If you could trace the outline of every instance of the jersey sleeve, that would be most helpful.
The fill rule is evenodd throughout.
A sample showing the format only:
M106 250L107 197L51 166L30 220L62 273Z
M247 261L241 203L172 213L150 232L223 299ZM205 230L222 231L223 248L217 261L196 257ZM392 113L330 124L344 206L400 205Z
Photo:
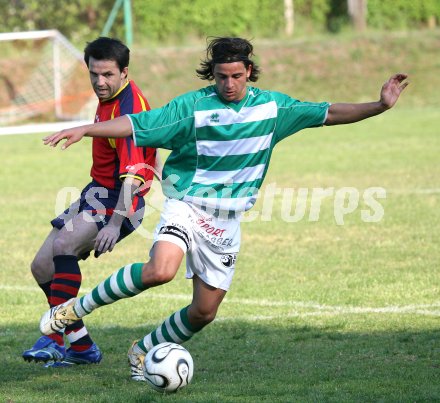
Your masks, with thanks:
M195 100L190 93L174 99L169 103L163 107L146 112L128 115L132 124L133 134L133 138L137 146L145 146L172 150L180 147L187 143L194 134L194 106Z
M275 135L276 143L287 137L303 129L322 126L325 122L330 104L327 102L318 103L308 102L302 102L280 93L273 93L278 109Z
M152 179L154 170L156 150L151 148L137 147L131 137L127 138L115 139L116 149L120 163L119 164L119 178L122 180L128 177L132 177L138 179L143 183ZM120 105L120 116L132 113L138 113L151 110L147 100L137 86L132 82L130 82L131 88L131 96L123 99Z
M128 177L132 177L138 179L143 183L152 178L153 175L149 173L154 172L155 158L155 150L150 148L142 147L137 147L131 137L116 139L116 146L120 162L119 169L119 178L122 180Z

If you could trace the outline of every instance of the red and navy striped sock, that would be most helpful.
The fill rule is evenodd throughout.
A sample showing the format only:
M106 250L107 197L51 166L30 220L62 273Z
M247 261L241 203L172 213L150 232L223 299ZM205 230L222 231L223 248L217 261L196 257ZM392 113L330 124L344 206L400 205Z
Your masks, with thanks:
M77 257L73 255L58 255L53 258L55 266L55 274L52 281L50 302L56 306L68 300L77 296L80 288L82 277ZM75 351L84 351L91 347L93 343L82 320L81 320L65 328L65 333L71 345L71 349Z
M42 289L46 296L49 305L50 307L54 306L50 304L51 287L52 281L47 282L42 284L38 284L41 289ZM56 342L59 346L64 346L63 333L61 332L57 332L55 333L50 335L46 337L48 337Z

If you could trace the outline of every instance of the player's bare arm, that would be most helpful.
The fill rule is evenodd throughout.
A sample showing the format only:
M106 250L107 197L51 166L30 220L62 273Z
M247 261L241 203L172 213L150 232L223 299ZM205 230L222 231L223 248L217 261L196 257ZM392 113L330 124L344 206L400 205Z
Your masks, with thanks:
M122 116L112 120L66 129L43 138L44 144L49 146L56 147L59 142L64 139L68 140L61 146L63 150L75 143L81 140L84 136L91 137L105 137L112 138L127 137L132 134L132 127L129 118L126 116Z
M336 103L329 106L328 115L324 125L332 125L352 123L380 114L393 107L402 92L408 84L406 80L408 76L402 73L399 73L392 76L382 87L379 100L375 102L365 103Z

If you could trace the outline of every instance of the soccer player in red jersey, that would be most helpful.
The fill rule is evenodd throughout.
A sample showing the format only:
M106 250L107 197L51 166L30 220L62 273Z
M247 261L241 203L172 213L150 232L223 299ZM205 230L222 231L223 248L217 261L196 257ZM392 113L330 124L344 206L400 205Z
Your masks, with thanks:
M50 306L58 305L77 295L81 284L81 273L78 261L87 258L94 248L96 258L100 254L112 250L115 244L135 230L142 220L144 205L143 196L148 192L153 176L156 159L156 149L142 147L136 147L132 139L101 139L93 139L92 148L93 163L91 170L92 181L83 189L79 200L74 203L62 214L51 221L53 228L37 253L31 265L32 274L40 287L44 292ZM128 79L129 49L119 40L101 37L87 45L84 51L84 59L89 70L91 84L99 100L95 118L95 122L107 121L129 113L136 113L150 109L148 102L134 82ZM100 362L102 358L101 351L91 338L83 322L81 321L64 329L70 345L69 349L65 349L63 333L40 337L33 347L23 352L23 357L26 361L47 362L46 366L67 366Z

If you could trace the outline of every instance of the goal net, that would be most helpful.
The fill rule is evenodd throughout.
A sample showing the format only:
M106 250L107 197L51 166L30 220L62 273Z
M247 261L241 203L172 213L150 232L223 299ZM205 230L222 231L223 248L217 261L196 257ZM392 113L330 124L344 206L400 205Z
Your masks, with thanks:
M96 106L96 98L90 86L87 69L81 52L76 49L62 34L55 30L37 31L6 33L0 33L0 53L2 57L0 61L0 134L7 134L50 131L73 125L92 122Z

